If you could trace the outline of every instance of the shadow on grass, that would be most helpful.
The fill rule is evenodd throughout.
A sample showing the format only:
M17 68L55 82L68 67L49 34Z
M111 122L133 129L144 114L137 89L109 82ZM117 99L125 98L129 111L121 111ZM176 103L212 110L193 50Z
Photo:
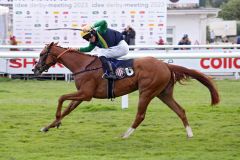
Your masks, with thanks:
M84 112L91 112L106 111L113 111L117 110L117 107L115 106L108 106L100 104L95 105L97 104L93 105L87 105L83 107L82 106L80 110Z

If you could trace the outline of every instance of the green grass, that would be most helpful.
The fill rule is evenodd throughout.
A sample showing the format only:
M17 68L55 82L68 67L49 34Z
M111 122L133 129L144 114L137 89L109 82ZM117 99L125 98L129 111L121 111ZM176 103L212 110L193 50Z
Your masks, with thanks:
M214 160L218 159L225 160L235 160L240 159L240 101L239 96L240 86L240 82L227 80L217 81L217 85L221 96L221 103L216 107L209 106L210 102L210 98L208 90L196 81L187 82L185 86L177 85L174 92L177 100L185 109L194 134L193 139L187 139L185 130L179 118L167 107L157 99L154 99L149 106L145 120L138 128L129 139L121 139L120 136L131 124L135 116L137 107L138 96L137 92L130 94L130 104L129 109L121 110L121 99L117 98L113 103L109 100L94 100L90 102L85 102L62 121L63 125L58 129L52 129L47 133L42 133L38 130L48 124L54 119L55 111L58 98L61 94L69 93L75 90L74 83L69 83L57 81L28 81L0 79L0 160L123 160L125 159L138 160Z

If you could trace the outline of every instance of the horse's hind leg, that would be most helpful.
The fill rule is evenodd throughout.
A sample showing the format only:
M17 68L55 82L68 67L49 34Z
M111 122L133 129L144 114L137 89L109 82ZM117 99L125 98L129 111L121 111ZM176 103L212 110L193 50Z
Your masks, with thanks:
M135 120L132 125L122 136L122 138L128 138L140 124L143 120L144 120L148 104L149 104L152 99L153 98L149 98L148 94L141 94L139 99L138 106L138 110L136 115Z
M185 110L174 100L173 96L172 92L173 94L173 87L169 88L163 92L158 96L157 97L161 100L170 108L177 114L182 121L184 126L185 127L187 132L187 136L190 138L193 137L192 129L191 128L188 122L187 117L185 113Z
M41 131L46 132L50 129L49 128L59 127L61 123L61 120L72 111L83 101L71 101L68 106L63 112L61 115L61 119L57 119L53 121L50 125L46 127L41 129Z

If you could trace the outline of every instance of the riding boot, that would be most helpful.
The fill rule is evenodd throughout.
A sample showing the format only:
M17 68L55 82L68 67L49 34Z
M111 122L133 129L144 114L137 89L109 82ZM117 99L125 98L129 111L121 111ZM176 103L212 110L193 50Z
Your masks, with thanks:
M114 73L111 65L110 62L108 62L106 57L104 56L100 56L99 59L101 60L103 68L105 68L109 73L108 75L106 71L106 73L104 73L103 78L108 79L113 79L113 80L117 79L117 77L115 73Z

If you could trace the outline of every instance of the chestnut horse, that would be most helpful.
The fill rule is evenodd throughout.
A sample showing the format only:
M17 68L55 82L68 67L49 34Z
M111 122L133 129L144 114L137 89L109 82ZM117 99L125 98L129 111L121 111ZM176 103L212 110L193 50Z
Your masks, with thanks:
M194 70L179 66L165 63L152 57L146 57L144 58L134 59L133 66L135 74L134 76L115 81L114 92L116 97L130 93L136 90L139 90L139 99L137 113L134 121L131 126L122 136L123 139L129 137L144 119L148 105L153 98L156 97L162 101L179 116L182 121L187 133L188 138L193 136L192 131L187 119L184 109L177 103L173 97L173 92L174 84L190 78L191 77L197 80L209 89L211 96L211 104L214 105L220 101L219 94L212 81L204 74ZM61 63L73 73L77 90L76 92L63 95L59 98L56 114L56 119L49 125L40 130L46 133L50 128L57 127L61 124L61 120L77 107L82 101L89 101L93 98L97 98L102 99L107 98L107 80L102 79L103 72L101 63L97 56L94 56L63 48L52 42L44 48L40 54L39 60L33 69L34 75L39 75L43 72L48 70L51 66L57 63ZM62 112L63 101L70 100L71 101L67 108Z

